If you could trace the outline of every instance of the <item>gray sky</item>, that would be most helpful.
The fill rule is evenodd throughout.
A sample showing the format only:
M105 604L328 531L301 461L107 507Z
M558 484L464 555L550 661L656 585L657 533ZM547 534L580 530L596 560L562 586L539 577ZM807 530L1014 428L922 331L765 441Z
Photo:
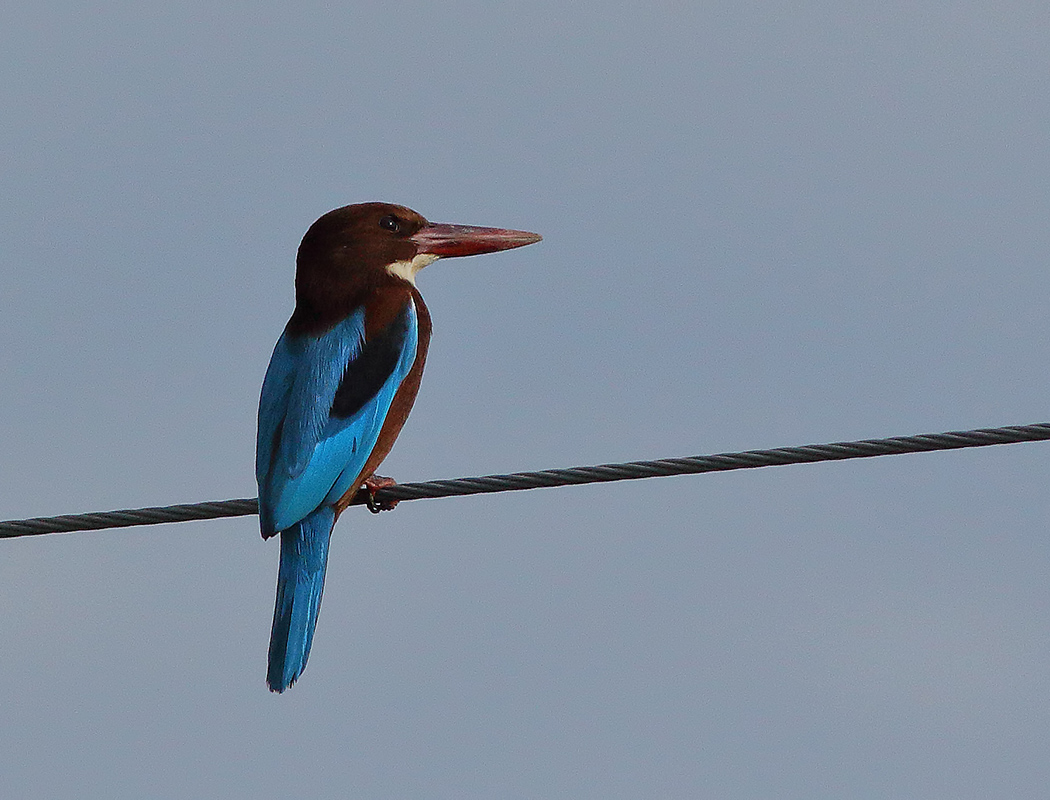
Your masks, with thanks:
M542 245L482 258L437 263L419 277L436 329L417 407L382 473L415 480L1047 420L1050 179L1049 12L1044 3L582 3L303 4L8 4L0 14L0 256L0 519L254 495L254 417L263 370L292 306L293 254L306 227L325 210L366 199L403 203L438 221L525 228L545 234ZM272 697L263 681L279 548L260 539L255 518L0 542L0 794L6 797L671 797L1042 797L1050 780L1048 444L406 504L378 518L354 509L338 523L310 668L290 693Z

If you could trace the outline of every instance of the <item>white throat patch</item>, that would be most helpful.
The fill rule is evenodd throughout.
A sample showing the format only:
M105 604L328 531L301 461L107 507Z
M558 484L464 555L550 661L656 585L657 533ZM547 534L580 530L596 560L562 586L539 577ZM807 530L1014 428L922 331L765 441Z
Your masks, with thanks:
M387 266L386 270L391 274L407 281L415 286L415 276L422 269L440 258L440 256L428 253L419 253L409 261L405 260L395 262Z

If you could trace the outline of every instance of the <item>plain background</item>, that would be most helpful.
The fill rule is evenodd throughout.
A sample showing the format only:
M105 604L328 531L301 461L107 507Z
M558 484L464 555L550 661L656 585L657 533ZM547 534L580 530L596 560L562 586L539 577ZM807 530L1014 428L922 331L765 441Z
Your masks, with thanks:
M252 496L257 393L272 347L291 310L295 247L309 223L332 207L370 199L403 203L438 221L526 228L544 234L544 243L506 254L437 263L419 277L436 326L417 409L382 471L404 481L1046 421L1050 274L1050 12L1044 2L581 3L8 3L0 14L0 519ZM0 792L5 797L616 797L633 798L1044 797L1050 776L1048 444L1028 445L406 504L388 515L347 512L337 529L311 665L291 692L273 697L263 684L278 551L251 518L0 542Z

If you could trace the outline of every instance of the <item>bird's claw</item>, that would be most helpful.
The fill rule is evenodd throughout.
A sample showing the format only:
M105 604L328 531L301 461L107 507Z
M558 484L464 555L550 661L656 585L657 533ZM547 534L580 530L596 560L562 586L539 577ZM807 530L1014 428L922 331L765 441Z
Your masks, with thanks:
M375 514L394 509L399 501L397 500L382 500L377 498L377 494L379 490L397 485L394 479L373 474L363 482L362 487L366 494L366 504L369 510Z

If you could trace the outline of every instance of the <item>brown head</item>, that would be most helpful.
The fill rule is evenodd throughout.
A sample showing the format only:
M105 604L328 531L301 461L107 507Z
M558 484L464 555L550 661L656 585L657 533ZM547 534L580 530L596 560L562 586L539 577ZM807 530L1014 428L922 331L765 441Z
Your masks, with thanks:
M432 223L410 208L392 204L373 202L346 206L324 214L309 228L300 245L297 257L295 323L297 315L302 328L331 324L346 316L369 291L391 280L414 283L416 272L440 258L474 255L519 247L539 241L542 236L523 231Z

